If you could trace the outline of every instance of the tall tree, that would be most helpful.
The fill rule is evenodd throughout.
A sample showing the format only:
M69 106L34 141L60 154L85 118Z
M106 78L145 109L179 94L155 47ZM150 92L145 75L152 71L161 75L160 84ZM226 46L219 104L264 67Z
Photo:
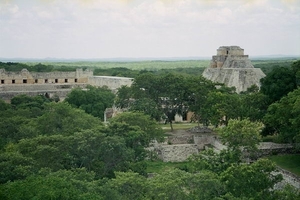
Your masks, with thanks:
M111 124L113 124L117 122L120 123L124 123L132 127L138 126L140 130L141 130L145 132L144 136L140 138L138 142L144 146L145 147L147 147L151 141L155 139L159 141L163 140L164 137L162 129L158 126L157 122L151 119L149 116L142 113L136 112L124 112L126 113L122 113L111 119Z
M83 110L87 113L99 118L103 120L104 118L104 112L106 108L109 108L113 106L115 95L106 87L101 87L99 88L91 86L88 86L87 89L88 90L74 89L70 92L65 100L67 102L71 105L77 108L79 108Z
M252 149L257 147L255 146L259 143L260 139L260 134L259 134L263 126L263 124L259 122L252 122L248 119L243 119L245 120L230 120L228 124L228 126L221 128L218 129L221 137L224 143L225 142L228 146L228 147L233 149L237 149L242 146L246 148Z
M213 125L217 126L221 123L222 124L227 125L229 120L232 119L237 119L240 115L240 100L238 94L234 93L233 94L229 93L226 93L218 91L213 91L209 93L208 92L207 98L205 102L205 108L202 110L206 113L204 115L208 118Z
M227 193L231 194L235 198L260 199L270 199L274 185L282 180L282 175L273 173L276 169L276 165L269 160L265 159L261 159L251 164L232 165L225 171L221 175L221 179L225 186Z
M260 122L252 122L248 119L243 119L245 120L229 120L228 126L219 129L219 132L222 140L226 145L227 143L228 148L235 152L241 152L241 148L243 148L243 151L254 152L257 150L257 146L261 140L261 138L260 133L264 125Z
M300 86L300 60L296 61L292 64L292 69L295 75L296 79L297 86Z
M201 76L194 77L192 76L188 78L186 82L188 90L186 97L188 99L189 111L192 111L194 114L194 116L198 122L198 123L202 122L204 126L208 126L209 122L209 118L208 109L206 106L207 101L209 93L216 90L215 84Z
M146 110L146 112L154 118L158 118L161 112L164 116L167 122L170 123L171 128L173 131L172 122L176 114L183 115L188 109L188 98L189 91L186 83L187 79L186 77L180 75L170 74L170 73L157 76L150 73L143 73L134 79L134 81L131 87L132 91L132 97L134 104L129 105L129 109L133 105L134 110L141 109L140 111L145 111L140 105L146 102L154 109L157 109L158 112L150 112L150 110ZM129 101L127 96L125 101Z
M252 121L261 121L264 115L266 114L268 106L268 97L260 92L256 91L254 92L247 93L241 94L239 95L240 103L240 105L238 106L240 110L239 114L239 118L242 119L248 118Z
M270 134L278 134L283 142L294 142L299 141L300 133L300 87L292 92L291 91L288 95L281 98L280 101L274 103L269 106L267 113L264 117L264 122L273 132Z
M261 80L261 92L269 97L271 103L279 100L290 92L297 88L296 78L295 73L292 69L280 67L276 68L274 68L267 76L262 79Z
M251 158L256 158L257 145L258 145L261 139L260 134L262 127L262 123L256 122L252 122L247 119L242 120L229 120L228 126L217 129L220 135L222 140L228 147L224 149L219 152L219 153L210 149L204 151L197 155L193 155L191 158L192 166L193 171L205 170L209 170L219 174L227 169L234 164L238 164L244 162L247 157L254 156Z
M37 133L43 135L51 135L58 134L71 135L79 131L86 129L91 129L103 125L98 118L92 116L86 113L82 110L71 107L69 104L61 102L62 103L57 103L51 102L53 103L46 104L44 109L45 113L39 117L33 120L31 120L28 126L22 126L21 132L26 133Z
M164 137L162 129L158 126L156 121L152 120L149 116L142 113L133 112L125 112L118 115L110 120L110 123L107 131L108 135L121 137L125 140L127 147L133 149L135 153L135 161L143 161L146 156L146 152L145 148L149 146L150 142L155 139L160 142L164 141Z

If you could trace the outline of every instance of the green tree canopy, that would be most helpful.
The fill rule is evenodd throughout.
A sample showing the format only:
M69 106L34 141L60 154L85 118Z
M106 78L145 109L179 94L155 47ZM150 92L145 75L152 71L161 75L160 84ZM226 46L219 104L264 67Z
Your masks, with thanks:
M185 97L188 101L189 111L193 112L196 119L200 124L201 121L204 125L208 126L210 118L209 119L210 114L208 105L207 104L208 98L208 94L216 90L215 84L201 76L191 76L189 77L188 77L186 82L189 92L186 93L186 97Z
M297 61L292 64L292 69L295 75L296 79L297 86L300 86L300 60Z
M229 120L228 126L219 129L219 132L222 140L228 147L229 148L235 151L239 151L239 150L242 146L244 150L257 150L257 146L261 140L261 138L260 133L263 127L263 124L259 122L252 122L248 119L243 119L245 120Z
M147 148L152 140L156 140L160 142L164 140L164 136L162 130L158 125L156 121L152 120L149 116L142 113L136 112L124 112L111 119L107 131L109 135L122 137L125 141L127 146L135 151L135 159L141 161L147 156L145 148L146 146Z
M273 130L272 134L278 134L283 142L295 142L300 135L300 87L292 92L291 91L288 95L281 98L280 101L274 103L270 105L264 118L264 122L266 126Z
M226 188L226 192L232 195L237 198L259 199L263 198L264 199L271 199L272 194L271 189L272 191L274 185L282 180L282 174L277 174L271 173L276 170L276 166L272 161L265 159L261 159L256 162L249 164L232 165L225 171L221 175L221 179L224 184Z
M156 121L152 120L149 116L139 112L124 112L111 119L110 122L112 124L117 123L115 122L128 124L128 125L133 127L136 126L140 128L141 130L145 132L145 134L142 138L141 137L139 142L144 146L146 147L148 146L150 141L155 139L159 141L162 141L164 136L162 130L158 125Z
M34 96L33 97L26 95L20 95L13 97L11 100L11 105L16 107L17 108L30 109L35 107L38 108L42 109L44 104L50 102L50 100L44 96L40 95Z
M134 79L133 85L129 88L121 88L118 93L117 102L117 106L122 107L126 107L133 111L140 111L149 115L154 119L158 120L165 119L170 125L173 131L172 122L176 114L183 116L190 110L198 114L203 107L203 102L209 90L213 90L214 86L211 82L203 78L203 77L187 76L169 73L159 75L155 75L152 73L142 73Z
M3 199L19 200L22 199L63 199L67 200L94 199L103 199L98 189L100 185L99 181L95 181L94 177L94 173L88 172L84 169L77 169L72 171L62 170L52 173L47 172L45 175L46 170L41 170L39 174L30 176L24 180L20 180L8 183L4 185L0 185L0 198Z
M228 126L224 127L218 129L221 139L227 146L227 148L225 148L219 152L209 149L202 152L197 155L193 155L190 159L192 164L191 170L195 172L202 170L209 170L219 174L226 170L229 167L234 164L243 163L246 158L252 157L256 158L257 145L258 145L261 139L260 132L263 126L261 122L251 122L248 118L243 120L229 120Z
M67 102L71 105L77 108L79 108L83 110L87 113L99 118L103 120L104 118L104 113L106 108L109 108L113 106L115 95L106 87L98 87L89 86L86 91L78 88L74 89L70 92L65 100Z
M63 134L67 135L71 135L79 131L86 129L91 129L99 126L103 126L102 122L97 118L90 115L86 113L82 110L71 107L68 103L50 103L45 105L45 110L44 108L45 113L41 116L31 121L26 127L22 127L23 132L35 132L39 134L46 135Z
M10 104L6 103L4 100L0 99L0 111L2 112L6 110L10 109Z
M29 130L32 126L28 125L32 120L41 115L42 115L43 111L41 109L37 108L30 108L32 109L26 108L27 107L17 109L13 108L9 105L6 110L1 111L0 120L0 149L4 148L6 144L13 142L16 142L23 138L29 138L34 137L38 135L36 132L24 132L22 131L23 127L27 127Z
M116 177L112 179L111 179L104 185L102 189L104 197L104 199L129 200L135 199L137 200L148 199L147 196L149 192L148 183L147 185L147 180L145 177L141 176L137 173L131 172L115 172Z
M240 109L239 110L240 100L237 93L232 93L234 94L228 93L226 93L218 91L213 91L209 93L208 92L207 99L205 102L205 108L203 111L207 113L203 114L208 118L213 125L217 126L221 123L227 125L229 120L232 119L236 119L239 117L239 113Z
M296 78L295 73L292 69L280 67L276 68L274 68L267 76L261 79L261 92L269 97L270 101L273 102L280 100L283 96L287 95L290 92L297 88Z

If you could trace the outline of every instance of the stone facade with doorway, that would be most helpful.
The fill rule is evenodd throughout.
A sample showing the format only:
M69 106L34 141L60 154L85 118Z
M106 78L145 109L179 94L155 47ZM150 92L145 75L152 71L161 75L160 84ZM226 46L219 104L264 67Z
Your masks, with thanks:
M49 95L51 97L57 95L62 101L70 91L74 88L78 87L84 89L88 85L100 87L105 86L114 91L123 85L130 86L132 82L132 78L117 77L101 76L93 76L93 72L89 70L76 69L76 71L72 72L62 72L58 71L52 72L30 72L26 69L24 69L19 72L13 72L0 69L0 96L3 100L8 101L15 96L22 94L26 94L30 96L41 95Z

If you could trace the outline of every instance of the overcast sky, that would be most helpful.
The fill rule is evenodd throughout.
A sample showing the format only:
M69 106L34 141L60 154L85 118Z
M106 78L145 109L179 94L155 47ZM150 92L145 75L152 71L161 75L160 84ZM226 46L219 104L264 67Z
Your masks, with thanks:
M229 45L237 45L244 49L246 54L251 56L266 55L300 55L300 0L294 0L171 0L0 0L0 58L76 58L80 59L126 57L136 58L143 57L195 57L205 56L209 57L216 53L216 49L220 46Z

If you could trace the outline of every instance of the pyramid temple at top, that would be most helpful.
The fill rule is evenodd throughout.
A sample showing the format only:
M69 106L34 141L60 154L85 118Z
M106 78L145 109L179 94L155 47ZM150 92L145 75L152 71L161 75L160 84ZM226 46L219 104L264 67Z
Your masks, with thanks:
M266 76L265 75L260 68L254 68L254 67L248 57L248 55L244 55L244 50L238 46L221 46L217 51L217 55L212 56L212 61L211 59L210 67L206 68L202 76L214 82L223 83L229 87L235 87L237 93L248 90L246 89L255 84L260 88L260 79Z

